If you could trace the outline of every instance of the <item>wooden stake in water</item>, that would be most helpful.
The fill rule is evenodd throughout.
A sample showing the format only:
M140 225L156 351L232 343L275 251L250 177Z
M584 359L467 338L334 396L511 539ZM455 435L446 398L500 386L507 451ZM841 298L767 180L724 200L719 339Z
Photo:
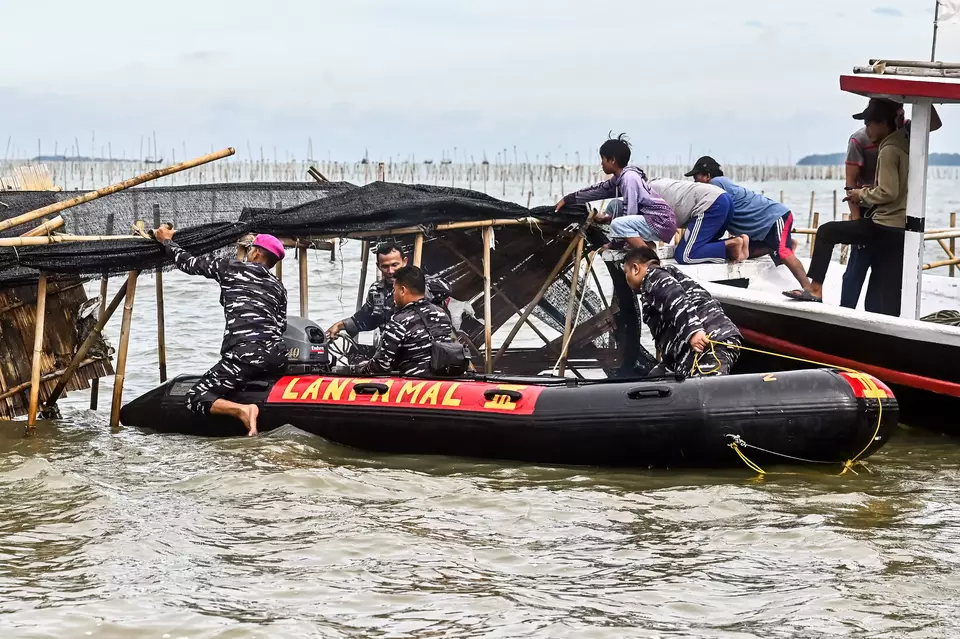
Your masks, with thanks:
M130 271L127 278L126 297L122 319L120 339L118 349L117 362L110 417L110 426L113 430L119 426L120 412L122 405L122 398L130 336L133 305L139 271Z
M812 236L810 252L812 253L814 251L816 238L816 233L819 223L819 212L813 212L813 221L812 226L815 232L808 236L809 239Z
M832 220L835 221L837 220L838 206L838 197L837 190L833 190L833 215Z
M577 310L577 292L579 276L580 263L583 256L584 238L581 236L577 245L576 252L573 263L571 278L570 297L569 296L562 344L566 345L568 342L574 319L573 317ZM560 359L558 372L560 376L564 376L567 356L565 350Z
M31 382L27 429L28 434L35 430L39 401L42 356L43 352L43 336L45 317L45 310L47 286L47 277L46 273L41 273L38 281L35 323L35 334L33 356L31 372Z
M951 229L955 227L956 223L956 212L950 212L950 225ZM955 239L951 238L949 241L950 251L955 257L956 253L955 244ZM951 264L949 267L949 276L954 278L955 272L955 265Z
M157 267L155 272L156 284L157 330L159 378L162 385L167 379L167 374L165 342L164 299L162 268ZM160 204L154 204L153 208L154 228L160 228Z
M367 275L370 252L369 249L369 240L362 240L361 245L361 266L360 279L356 306L356 310L359 311L362 306L365 296L365 286Z
M423 233L418 233L415 237L414 250L413 261L413 265L419 267L421 266L422 258L423 246L424 240Z
M484 369L487 374L492 373L493 360L492 359L492 318L491 295L491 250L493 229L488 226L483 229L483 266L484 288L484 311L485 367Z
M300 316L306 320L308 317L308 268L306 248L301 244L298 249L299 275L300 311Z
M106 310L107 305L106 294L107 296L109 278L105 276L101 279L100 286L100 306L98 319L102 319ZM92 381L91 387L90 404L90 409L94 411L98 410L99 384L99 377ZM114 227L114 213L108 213L106 220L106 228L105 230L108 235L112 235Z

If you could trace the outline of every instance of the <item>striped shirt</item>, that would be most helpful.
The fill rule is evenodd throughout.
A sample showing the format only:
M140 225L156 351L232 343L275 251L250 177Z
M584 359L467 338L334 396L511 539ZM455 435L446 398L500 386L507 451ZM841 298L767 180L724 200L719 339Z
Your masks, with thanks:
M430 374L432 342L453 342L451 335L453 328L449 318L443 310L421 298L405 306L395 313L384 327L382 337L376 352L370 360L360 365L357 370L357 374L388 375L395 371L405 377L416 377ZM421 317L421 312L431 325L428 331Z
M642 282L641 299L642 318L651 331L662 362L667 367L677 373L689 373L693 365L695 354L689 343L690 338L701 329L714 341L722 342L741 337L737 328L727 317L718 302L694 280L673 266L651 266Z
M221 349L223 356L237 345L253 342L283 349L283 337L287 323L287 296L283 284L262 264L212 256L193 257L172 240L163 245L168 255L172 257L177 268L187 274L198 275L217 281L220 285L220 303L223 307L226 321Z

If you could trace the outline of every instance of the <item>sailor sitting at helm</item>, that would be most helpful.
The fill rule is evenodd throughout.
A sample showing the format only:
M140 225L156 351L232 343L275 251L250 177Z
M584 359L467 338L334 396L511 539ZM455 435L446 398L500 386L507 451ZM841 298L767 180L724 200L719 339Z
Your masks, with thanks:
M354 336L361 332L382 328L394 314L395 307L394 296L394 277L397 271L407 265L408 261L400 245L392 241L379 244L376 250L377 264L383 278L370 286L365 303L353 316L337 322L326 330L328 338L332 338L342 331L346 331L349 335ZM449 285L439 277L426 276L426 299L436 305L442 305L450 298L451 290Z
M282 243L272 235L261 234L256 236L243 261L210 255L195 257L186 252L173 241L175 231L167 226L154 230L154 238L160 242L179 270L191 275L200 275L216 281L221 287L220 302L224 309L226 322L221 349L221 360L202 377L187 393L186 402L189 409L195 413L232 416L242 422L251 437L257 434L258 405L240 404L227 400L223 396L240 388L245 382L280 371L288 355L283 342L283 334L286 329L287 296L284 286L270 271L285 253Z
M655 251L647 247L629 249L624 259L623 267L628 286L640 295L642 316L653 336L661 362L657 369L664 369L691 377L728 374L738 359L741 336L737 328L724 313L719 303L695 281L673 266L662 266Z
M425 299L426 281L421 269L415 266L404 266L394 273L393 298L397 310L384 327L381 339L373 358L349 369L353 374L370 375L388 375L395 372L404 377L417 377L438 373L432 369L432 354L434 342L455 343L452 335L452 324L445 311Z

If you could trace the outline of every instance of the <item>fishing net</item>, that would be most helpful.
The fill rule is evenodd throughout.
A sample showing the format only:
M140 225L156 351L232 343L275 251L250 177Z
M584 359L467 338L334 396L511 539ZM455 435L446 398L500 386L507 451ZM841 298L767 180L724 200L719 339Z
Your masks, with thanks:
M66 233L77 235L109 235L108 223L112 216L114 234L126 233L136 220L144 220L152 227L154 204L160 204L160 221L171 222L178 228L177 242L190 253L203 254L228 246L247 233L269 233L284 237L334 235L387 227L429 226L449 222L534 216L565 223L582 220L586 210L569 207L557 214L549 207L532 210L479 193L461 189L420 185L413 186L379 182L362 187L339 183L316 185L242 185L141 189L133 189L93 201L63 212ZM113 275L132 270L169 266L168 259L159 244L141 239L125 239L0 248L0 287L35 282L38 271L84 278ZM0 216L5 219L67 195L41 192L0 196L0 202L9 203L9 208L0 208ZM302 204L282 209L270 208L264 200L283 201L310 200ZM25 232L26 228L17 226L9 231Z
M436 230L438 225L499 220L528 220L524 222L497 226L491 260L491 313L494 332L530 303L575 239L575 230L587 215L584 206L569 206L556 213L553 207L527 208L480 193L458 188L376 182L360 188L346 183L304 184L242 184L131 189L64 211L65 232L76 235L125 234L138 219L152 227L156 217L177 227L176 241L193 255L232 251L237 240L249 233L268 233L282 237L338 237L349 233L417 227L424 231L423 266L427 272L441 275L452 284L455 299L470 303L475 317L483 317L483 244L481 228ZM172 267L160 244L139 238L65 243L16 248L0 247L0 288L35 282L41 269L53 278L88 279L130 271ZM635 296L622 282L615 295L624 311L616 313L616 334L600 326L577 348L608 349L618 344L626 345L629 363L642 360L639 336ZM569 264L551 282L532 315L558 334L563 332L570 295L572 268ZM68 197L73 194L42 192L18 193L0 193L0 218L8 218ZM588 287L583 259L574 307L584 299L574 326L586 324L605 309L601 298ZM590 227L584 249L584 256L607 241L603 231ZM483 344L483 322L474 320L461 328L475 344ZM9 229L7 235L19 235L40 222ZM396 237L412 252L413 235L407 234ZM392 239L388 230L369 240Z

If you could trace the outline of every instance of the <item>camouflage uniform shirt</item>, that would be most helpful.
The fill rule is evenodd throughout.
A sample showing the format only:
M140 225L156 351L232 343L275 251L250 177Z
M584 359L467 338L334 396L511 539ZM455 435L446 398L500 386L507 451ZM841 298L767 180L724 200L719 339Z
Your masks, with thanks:
M741 336L736 326L729 320L716 300L694 280L673 266L661 266L651 265L642 282L642 289L640 294L643 319L651 331L663 365L675 372L689 374L693 366L695 354L689 343L690 338L701 329L714 341L740 344Z
M405 306L395 313L384 327L381 341L372 359L358 366L357 374L386 375L398 370L401 376L410 377L424 376L430 373L432 342L453 342L451 335L452 325L446 313L440 308L430 303L425 299L421 299ZM430 324L429 329L425 326L420 314L421 312Z
M287 323L287 296L283 284L262 264L212 256L193 257L171 240L164 245L167 253L172 257L177 268L187 274L198 275L217 281L220 286L220 303L223 307L226 321L220 354L225 355L239 345L251 343L261 344L271 350L284 350L283 337Z
M362 307L351 317L344 320L345 331L354 337L359 333L383 327L394 314L393 283L380 280L370 286L366 300ZM451 296L451 289L448 283L436 276L425 276L426 290L425 298L433 304L440 306Z

